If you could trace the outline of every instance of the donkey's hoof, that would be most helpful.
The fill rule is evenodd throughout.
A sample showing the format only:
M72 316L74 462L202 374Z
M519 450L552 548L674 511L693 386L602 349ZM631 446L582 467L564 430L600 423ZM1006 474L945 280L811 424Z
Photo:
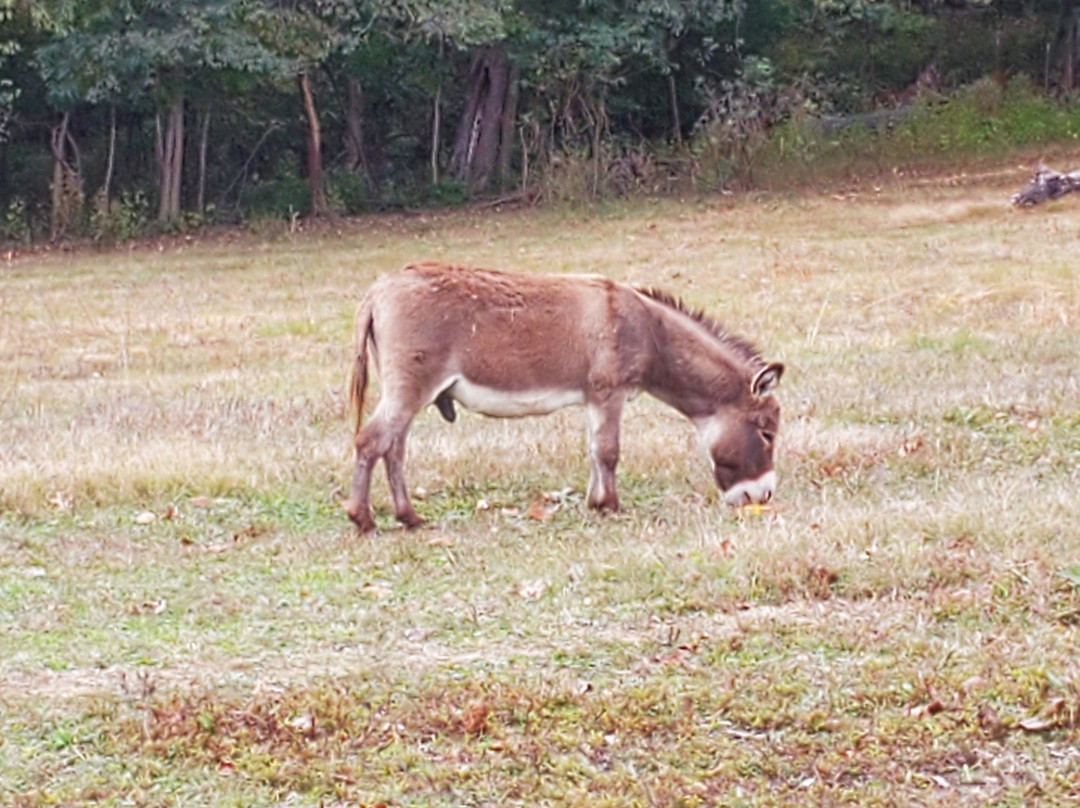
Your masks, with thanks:
M425 524L425 520L414 512L406 514L400 515L396 517L403 526L410 530L417 529Z
M376 528L376 524L370 513L362 511L358 512L346 504L344 508L351 521L353 522L357 529L358 533L365 534L373 532Z
M374 533L377 525L373 519L366 519L352 518L357 530L357 534L364 535Z
M618 499L614 497L610 497L600 500L594 500L590 499L587 503L588 507L593 510L602 514L612 514L617 513L620 509Z

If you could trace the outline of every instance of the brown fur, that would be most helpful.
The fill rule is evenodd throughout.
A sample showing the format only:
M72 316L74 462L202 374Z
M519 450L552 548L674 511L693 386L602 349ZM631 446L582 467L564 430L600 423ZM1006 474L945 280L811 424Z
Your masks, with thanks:
M779 378L783 366L766 364L749 344L728 334L705 315L688 311L677 299L656 290L643 291L597 276L519 274L433 263L419 263L377 280L358 308L354 337L356 349L349 394L357 413L355 439L357 454L352 496L346 509L362 531L373 528L368 502L372 466L381 456L386 463L395 515L410 527L420 522L409 501L402 470L405 436L416 412L434 402L449 419L453 400L479 411L501 416L545 413L570 403L584 403L589 427L589 451L593 461L588 500L592 507L609 510L618 508L614 472L618 457L619 419L624 401L643 389L683 412L700 427L713 419L719 426L708 430L718 483L726 490L740 480L756 479L772 468L771 436L777 430L778 408L766 389ZM382 380L382 397L367 426L361 423L370 351ZM755 445L758 433L770 435L767 453Z

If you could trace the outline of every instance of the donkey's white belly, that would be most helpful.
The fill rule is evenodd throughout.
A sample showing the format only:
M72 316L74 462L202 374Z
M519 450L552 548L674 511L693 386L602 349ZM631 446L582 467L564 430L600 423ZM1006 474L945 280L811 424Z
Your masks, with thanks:
M448 394L468 409L490 416L499 417L516 417L547 414L566 406L584 404L583 391L575 390L543 389L510 391L497 389L475 384L459 376L455 382L445 389Z

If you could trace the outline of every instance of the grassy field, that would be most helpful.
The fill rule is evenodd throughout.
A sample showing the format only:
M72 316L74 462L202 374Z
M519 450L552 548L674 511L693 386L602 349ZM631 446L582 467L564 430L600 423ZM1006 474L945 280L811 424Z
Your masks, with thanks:
M375 218L308 233L234 234L119 250L29 255L0 262L0 800L4 805L641 806L1054 806L1080 799L1080 200L1068 198L1028 213L1009 209L1006 199L1027 177L1002 165L1000 174L816 195L650 202L581 212L483 212ZM463 413L452 426L426 411L412 430L407 475L429 527L409 533L393 525L382 470L376 475L377 536L358 540L339 506L350 470L346 384L352 308L375 276L417 259L445 259L527 271L592 272L668 288L785 363L776 509L756 516L723 508L687 421L646 396L627 407L619 482L624 511L606 519L585 510L584 413L570 409L544 419L494 421Z

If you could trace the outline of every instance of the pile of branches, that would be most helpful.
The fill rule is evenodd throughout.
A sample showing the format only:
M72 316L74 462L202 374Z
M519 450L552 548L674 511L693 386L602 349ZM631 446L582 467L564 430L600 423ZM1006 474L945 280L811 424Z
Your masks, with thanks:
M1066 194L1080 189L1080 170L1064 174L1055 171L1040 163L1035 169L1031 180L1026 187L1011 197L1012 204L1021 207L1032 207L1046 201L1056 199Z

